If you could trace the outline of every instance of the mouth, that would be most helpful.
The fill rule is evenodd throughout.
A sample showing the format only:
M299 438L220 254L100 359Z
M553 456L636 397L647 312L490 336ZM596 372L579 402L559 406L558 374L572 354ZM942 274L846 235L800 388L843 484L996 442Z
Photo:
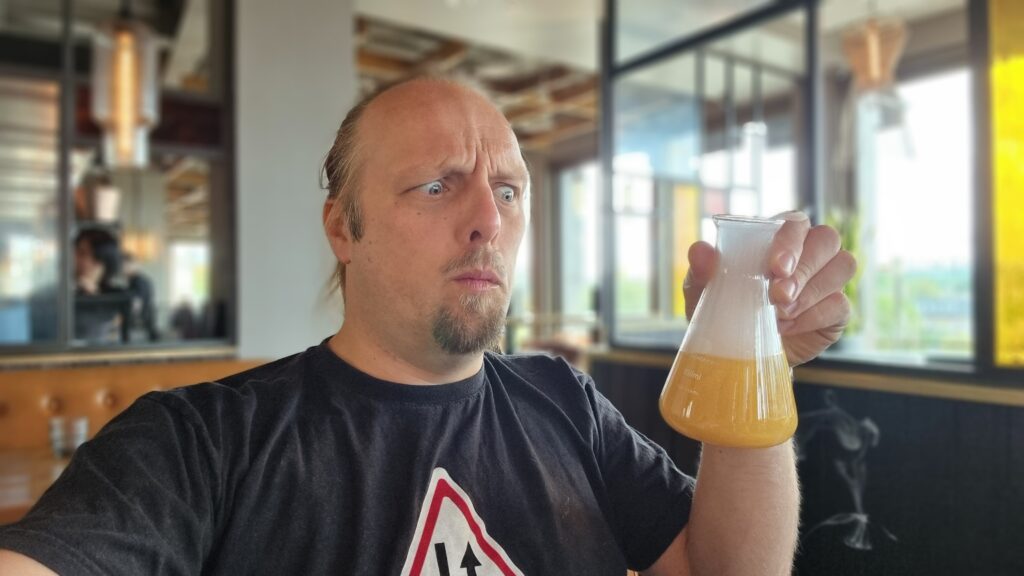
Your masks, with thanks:
M481 269L464 272L455 277L453 281L464 287L476 291L480 291L503 287L503 283L499 275L491 270Z

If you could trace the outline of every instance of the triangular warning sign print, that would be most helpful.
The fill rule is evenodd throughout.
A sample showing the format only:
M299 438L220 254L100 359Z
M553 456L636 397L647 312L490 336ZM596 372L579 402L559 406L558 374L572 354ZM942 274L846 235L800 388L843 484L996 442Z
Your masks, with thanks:
M475 510L469 496L449 475L443 467L433 469L428 490L420 511L411 545L408 551L401 576L522 576L522 572L514 565L500 545L487 532L484 523Z

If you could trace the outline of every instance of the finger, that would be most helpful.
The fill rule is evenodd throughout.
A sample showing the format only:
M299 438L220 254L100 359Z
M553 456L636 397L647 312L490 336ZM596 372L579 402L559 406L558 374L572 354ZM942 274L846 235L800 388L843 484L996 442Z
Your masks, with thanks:
M683 284L684 298L687 318L691 318L704 288L713 276L717 261L717 253L714 247L707 242L699 241L691 245L688 252L689 268Z
M801 257L804 246L804 241L810 227L810 221L807 215L801 212L795 211L779 214L774 218L787 220L775 235L769 253L769 272L774 277L788 277L793 273Z
M849 321L851 313L850 302L842 292L834 292L793 319L779 321L778 325L781 336L789 336L813 332L823 332L831 334L837 339Z
M840 249L841 240L837 232L828 226L816 226L808 231L805 238L802 254L791 276L787 278L776 279L772 283L770 295L773 302L784 306L793 302L798 298L803 288L820 270L834 258Z
M842 291L845 286L856 272L856 260L848 251L840 250L825 266L812 277L800 291L796 300L779 308L779 317L786 319L794 318L815 305L833 293Z

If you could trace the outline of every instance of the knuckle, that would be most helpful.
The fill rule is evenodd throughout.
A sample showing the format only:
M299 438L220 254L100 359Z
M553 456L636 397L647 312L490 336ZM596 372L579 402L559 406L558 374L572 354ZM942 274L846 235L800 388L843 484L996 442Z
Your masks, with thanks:
M820 242L822 246L827 247L827 252L831 255L839 252L841 245L841 238L836 230L826 225L819 225L814 227L809 231L808 236L812 236L815 242Z

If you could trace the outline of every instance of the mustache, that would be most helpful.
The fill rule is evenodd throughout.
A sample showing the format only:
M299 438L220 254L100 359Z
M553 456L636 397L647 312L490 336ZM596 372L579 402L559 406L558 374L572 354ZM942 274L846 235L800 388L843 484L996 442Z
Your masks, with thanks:
M502 280L504 286L507 282L507 269L502 255L499 251L482 248L467 253L451 260L443 267L442 272L447 275L454 274L459 272L480 269L486 269L493 270Z

